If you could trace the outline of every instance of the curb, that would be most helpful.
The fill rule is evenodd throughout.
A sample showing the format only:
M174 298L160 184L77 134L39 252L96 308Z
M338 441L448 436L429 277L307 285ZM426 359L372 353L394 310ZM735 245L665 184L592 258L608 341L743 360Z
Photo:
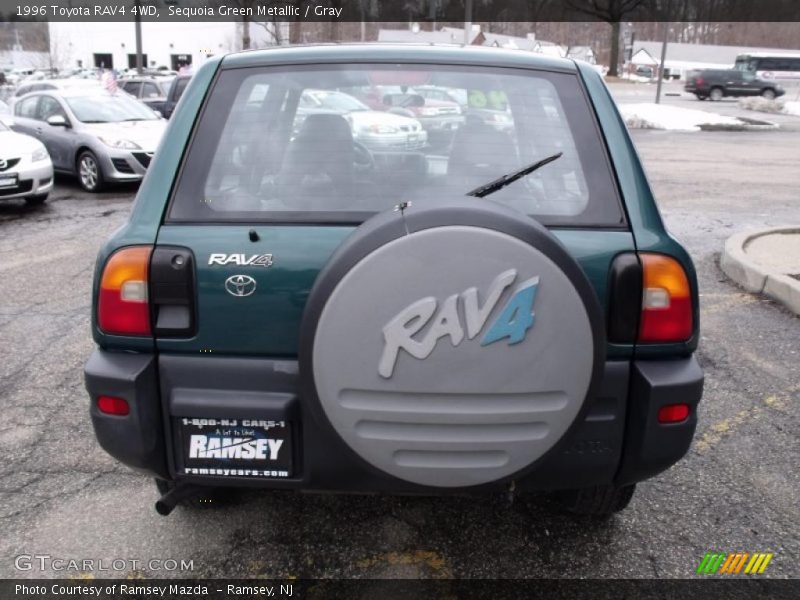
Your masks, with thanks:
M771 270L756 263L745 253L744 249L748 243L759 237L772 234L800 234L800 226L796 227L779 227L735 234L726 240L720 260L720 267L726 275L746 290L750 292L763 294L781 303L796 315L800 316L800 281L782 273Z

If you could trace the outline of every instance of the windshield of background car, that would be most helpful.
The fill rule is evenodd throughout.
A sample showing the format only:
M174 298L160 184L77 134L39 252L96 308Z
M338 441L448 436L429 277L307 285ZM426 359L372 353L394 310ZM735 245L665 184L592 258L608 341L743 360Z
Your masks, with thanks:
M284 222L360 222L403 201L426 206L464 197L469 191L559 152L564 154L557 160L477 202L499 202L534 216L547 225L621 227L625 221L599 129L576 74L533 70L413 65L335 65L234 69L221 72L203 108L175 189L168 217L169 221L208 222L247 221ZM434 90L450 100L428 100ZM415 86L424 87L425 95L415 92Z
M160 118L148 107L123 93L116 94L96 94L84 96L71 96L64 99L77 119L84 123L102 123L130 121L156 120Z

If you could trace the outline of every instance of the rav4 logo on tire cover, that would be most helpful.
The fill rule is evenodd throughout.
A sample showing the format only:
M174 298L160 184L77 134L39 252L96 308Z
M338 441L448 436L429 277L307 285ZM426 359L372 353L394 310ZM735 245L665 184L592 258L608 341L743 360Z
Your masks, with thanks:
M511 269L500 274L489 287L484 304L480 305L476 286L469 288L460 294L454 294L446 298L437 313L438 300L433 297L425 297L411 304L400 312L383 327L384 348L379 365L379 374L385 378L391 378L401 348L417 359L425 359L431 354L440 338L449 336L452 346L457 346L466 338L472 340L482 331L490 315L505 291L517 278L517 270ZM480 342L481 347L508 338L508 345L516 344L524 340L528 331L534 324L533 306L540 277L533 277L519 284L497 317L487 329ZM431 326L421 340L413 339L430 321ZM463 304L465 320L464 327L460 321L458 306L460 300Z

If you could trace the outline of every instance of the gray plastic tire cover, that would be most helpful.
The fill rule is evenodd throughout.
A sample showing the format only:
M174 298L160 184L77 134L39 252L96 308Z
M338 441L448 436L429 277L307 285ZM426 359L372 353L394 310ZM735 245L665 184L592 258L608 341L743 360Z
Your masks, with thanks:
M511 475L539 459L560 440L582 409L593 370L593 340L589 317L575 287L556 264L535 247L500 231L470 226L441 226L415 232L391 241L364 257L337 284L320 314L313 346L313 371L320 404L337 433L362 458L384 472L404 480L428 486L453 487L480 485ZM533 324L519 343L507 337L487 343L487 334L518 286L535 284L533 306ZM497 299L483 324L480 309L488 310ZM388 340L405 344L400 350Z

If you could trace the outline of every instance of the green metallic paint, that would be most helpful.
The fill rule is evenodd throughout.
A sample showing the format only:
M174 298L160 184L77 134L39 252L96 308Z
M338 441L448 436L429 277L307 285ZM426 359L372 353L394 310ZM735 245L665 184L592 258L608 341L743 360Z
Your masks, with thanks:
M635 351L636 357L662 357L666 355L688 355L697 348L699 337L699 299L697 277L692 259L682 245L666 230L637 152L629 133L604 82L598 73L588 64L576 63L603 132L627 212L637 251L663 254L673 257L679 261L686 271L692 292L694 334L686 343L637 345Z
M186 246L194 252L197 267L198 309L198 335L190 339L158 339L158 349L167 352L209 352L222 355L254 355L276 357L296 357L301 320L307 297L320 270L337 247L354 230L353 226L272 226L224 225L164 225L159 235L159 244ZM226 265L208 265L211 253L239 254L249 255L266 253L273 254L273 265L269 267ZM225 279L236 274L249 275L257 281L256 293L246 297L236 297L226 292ZM260 240L251 242L248 235L251 228L257 231Z
M222 63L223 68L233 68L300 64L351 63L417 63L521 68L571 72L576 72L575 63L571 60L547 57L534 53L473 46L434 46L427 44L332 44L289 47L275 47L270 49L232 54L225 57Z
M152 339L106 335L98 329L96 321L96 307L101 271L111 253L120 248L133 245L154 245L173 183L196 118L211 82L222 59L214 57L205 63L192 78L181 99L178 110L174 112L157 150L157 160L153 161L144 178L136 196L129 219L100 249L95 267L93 290L92 321L92 331L95 342L103 348L131 351L152 351L154 347Z
M520 52L457 47L336 45L277 49L243 53L210 60L196 73L171 121L158 152L139 191L129 222L115 233L99 254L95 275L95 295L96 299L100 269L111 252L126 245L155 243L187 246L194 251L198 268L198 335L190 339L158 339L158 350L175 353L211 352L221 355L241 354L280 357L296 357L300 322L307 295L317 275L337 246L354 230L354 226L212 225L161 225L181 159L205 96L218 69L284 64L349 62L461 64L540 69L580 73L604 133L632 231L582 230L557 229L552 232L578 260L605 306L609 265L617 254L637 249L674 255L687 268L696 298L696 277L690 258L683 248L666 233L634 146L600 76L587 65ZM207 266L210 253L274 254L273 267ZM92 318L94 338L104 348L132 351L153 351L153 342L147 339L103 335ZM224 281L228 276L241 273L254 276L259 284L255 295L240 299L225 292ZM696 335L689 343L637 348L637 355L683 354L696 347ZM609 358L631 356L632 346L608 345ZM247 234L254 227L261 239L252 243Z

